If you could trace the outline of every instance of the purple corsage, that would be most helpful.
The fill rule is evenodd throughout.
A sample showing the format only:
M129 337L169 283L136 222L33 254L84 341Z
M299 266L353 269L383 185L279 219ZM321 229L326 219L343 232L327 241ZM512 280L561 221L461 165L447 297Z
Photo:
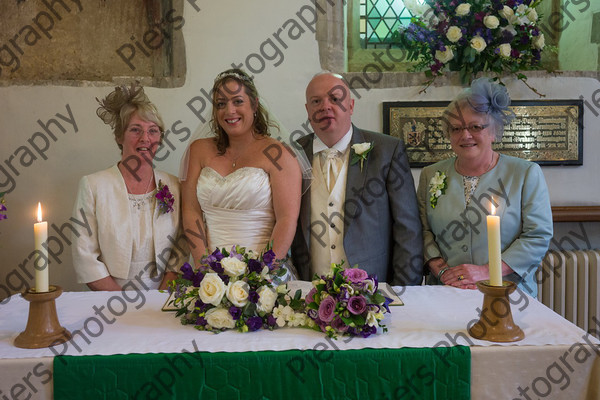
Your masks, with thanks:
M166 214L173 211L174 198L167 185L162 184L162 180L159 180L157 191L155 196L158 202L159 213Z

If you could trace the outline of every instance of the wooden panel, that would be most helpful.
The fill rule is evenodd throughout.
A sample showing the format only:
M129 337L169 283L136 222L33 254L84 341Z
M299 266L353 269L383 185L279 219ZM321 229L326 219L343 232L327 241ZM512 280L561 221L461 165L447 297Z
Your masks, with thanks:
M600 221L600 206L552 206L553 222L585 222Z

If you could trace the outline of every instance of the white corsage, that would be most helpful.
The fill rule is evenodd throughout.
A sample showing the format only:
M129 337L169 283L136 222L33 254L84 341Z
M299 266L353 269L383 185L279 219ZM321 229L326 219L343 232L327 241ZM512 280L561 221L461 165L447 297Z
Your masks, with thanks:
M352 159L350 164L353 165L360 161L360 168L362 173L363 163L367 159L368 155L374 146L374 142L364 142L362 143L355 144L351 146L353 152L352 155Z
M445 173L441 171L436 171L435 175L431 179L429 184L430 202L432 208L436 207L438 200L445 192L447 187L446 179L447 177Z

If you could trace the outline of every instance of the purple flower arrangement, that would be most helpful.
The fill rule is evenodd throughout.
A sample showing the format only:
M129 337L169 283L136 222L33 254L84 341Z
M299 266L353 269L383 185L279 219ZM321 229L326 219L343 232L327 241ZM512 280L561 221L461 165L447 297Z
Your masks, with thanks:
M7 211L5 204L4 195L6 194L4 192L0 193L0 220L8 219L6 214L2 214L1 212L3 212Z
M369 276L366 271L359 268L344 269L341 265L333 264L331 272L327 275L320 276L316 275L313 281L313 287L305 298L306 315L314 322L314 329L322 331L330 337L335 338L339 335L357 336L366 337L376 333L378 328L382 328L383 332L387 331L386 327L380 323L384 319L384 314L390 312L388 305L392 300L385 297L378 289L378 282L375 276Z
M159 181L157 190L156 197L159 210L159 213L166 214L173 211L174 198L172 194L169 189L168 185L164 185L160 179Z
M169 283L169 291L173 297L171 303L178 309L176 314L184 325L193 324L197 329L218 332L229 329L236 329L242 332L255 331L262 328L269 329L285 326L287 319L281 316L281 309L291 310L292 319L296 310L303 310L303 303L299 289L292 299L285 284L277 285L278 278L286 273L272 251L268 248L263 254L257 255L238 246L233 246L230 252L218 249L202 258L199 267L195 268L186 262L181 268L178 278Z
M539 18L536 8L543 0L425 0L424 5L413 1L404 2L414 16L408 27L401 26L395 37L400 46L408 51L408 60L418 61L412 71L424 71L428 79L425 89L432 84L436 77L442 75L445 68L455 71L459 71L463 84L467 84L480 72L494 72L498 77L504 73L513 73L538 95L543 96L525 82L527 77L518 71L540 69L541 53L545 45L544 35L536 25ZM552 51L557 50L551 46L547 46Z

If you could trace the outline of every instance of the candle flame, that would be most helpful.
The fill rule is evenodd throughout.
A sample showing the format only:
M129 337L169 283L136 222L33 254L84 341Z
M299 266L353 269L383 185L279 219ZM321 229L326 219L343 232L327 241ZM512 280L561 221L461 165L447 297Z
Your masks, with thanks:
M496 211L496 208L494 204L493 198L492 197L491 206L491 215L495 215Z
M42 213L41 204L42 203L38 202L37 216L37 220L38 222L42 222Z

